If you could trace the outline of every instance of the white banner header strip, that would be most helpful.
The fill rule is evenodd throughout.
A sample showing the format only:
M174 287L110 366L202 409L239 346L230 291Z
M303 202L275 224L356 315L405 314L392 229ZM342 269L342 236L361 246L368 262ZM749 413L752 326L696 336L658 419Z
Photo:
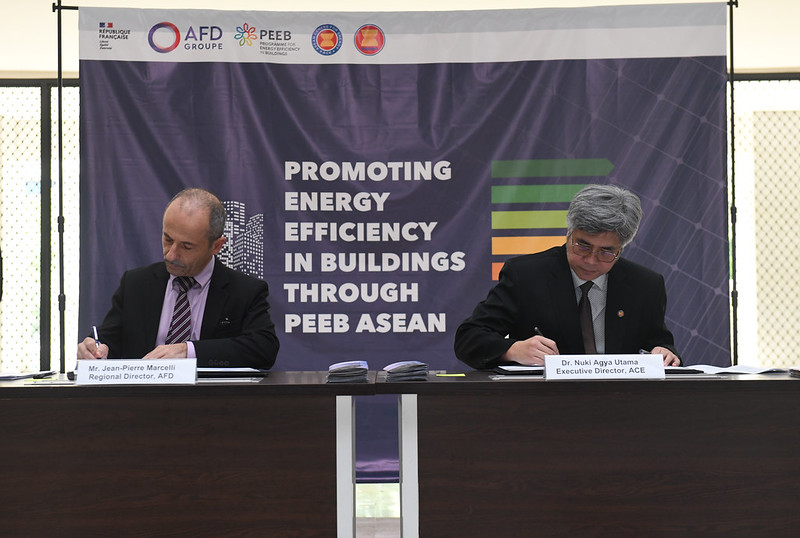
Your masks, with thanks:
M299 64L401 64L503 62L548 60L726 56L726 15L724 2L711 3L622 6L583 8L430 12L343 12L339 13L129 9L125 8L79 8L80 59L88 60L168 62L223 62Z

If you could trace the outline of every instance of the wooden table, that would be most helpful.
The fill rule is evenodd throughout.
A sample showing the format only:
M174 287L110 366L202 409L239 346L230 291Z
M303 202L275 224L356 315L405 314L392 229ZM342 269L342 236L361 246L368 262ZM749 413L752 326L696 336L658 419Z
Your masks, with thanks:
M337 409L352 412L351 394L371 394L373 385L325 385L325 372L275 372L260 382L239 383L223 382L183 386L31 386L17 382L0 384L0 535L19 536L336 536L337 527L337 471L337 446L352 444L352 422L337 432ZM338 521L340 534L352 523L352 504L349 522ZM349 473L352 502L352 452Z
M485 372L469 372L464 378L430 378L424 383L376 383L377 392L402 395L401 425L401 442L411 442L411 450L401 450L401 475L411 479L402 485L404 529L407 536L439 537L532 536L800 536L800 478L795 471L800 457L800 381L781 375L682 378L657 381L550 382L541 380L497 381Z

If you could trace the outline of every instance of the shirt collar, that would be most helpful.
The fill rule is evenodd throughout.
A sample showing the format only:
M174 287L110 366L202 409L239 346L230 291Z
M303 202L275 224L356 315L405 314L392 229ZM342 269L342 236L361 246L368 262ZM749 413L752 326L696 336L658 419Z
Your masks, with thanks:
M199 283L201 288L203 288L207 286L211 278L213 272L215 261L215 256L212 256L209 262L199 274L194 277L197 282Z
M604 273L604 274L598 277L593 280L594 286L595 287L604 292L606 289L608 277L608 273ZM572 278L574 287L577 288L583 284L588 281L580 279L572 268L570 268Z

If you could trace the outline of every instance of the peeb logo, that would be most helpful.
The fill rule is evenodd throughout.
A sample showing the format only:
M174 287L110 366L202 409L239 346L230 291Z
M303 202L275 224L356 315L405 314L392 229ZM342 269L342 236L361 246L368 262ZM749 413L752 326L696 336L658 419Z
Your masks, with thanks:
M167 22L159 22L150 29L148 36L148 41L152 49L160 53L167 53L172 51L179 45L181 37L179 29L173 23Z
M251 46L253 42L257 39L256 28L252 26L245 22L242 26L236 26L236 32L234 38L238 41L240 46L245 46L243 45Z
M317 27L312 35L312 44L314 48L319 54L327 56L333 55L341 48L342 42L342 33L336 26L329 24L325 24Z
M385 44L385 34L378 26L369 24L363 26L358 29L355 35L355 47L363 54L370 56L377 54L382 50Z

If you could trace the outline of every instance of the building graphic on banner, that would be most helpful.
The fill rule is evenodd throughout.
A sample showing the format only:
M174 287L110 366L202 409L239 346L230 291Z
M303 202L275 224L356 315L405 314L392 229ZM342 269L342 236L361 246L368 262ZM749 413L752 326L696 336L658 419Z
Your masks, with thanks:
M223 201L226 213L226 222L224 230L224 234L227 240L219 254L219 259L227 266L257 278L264 279L263 234L264 228L264 213L257 213L248 219L246 215L246 207L244 202L234 201Z

